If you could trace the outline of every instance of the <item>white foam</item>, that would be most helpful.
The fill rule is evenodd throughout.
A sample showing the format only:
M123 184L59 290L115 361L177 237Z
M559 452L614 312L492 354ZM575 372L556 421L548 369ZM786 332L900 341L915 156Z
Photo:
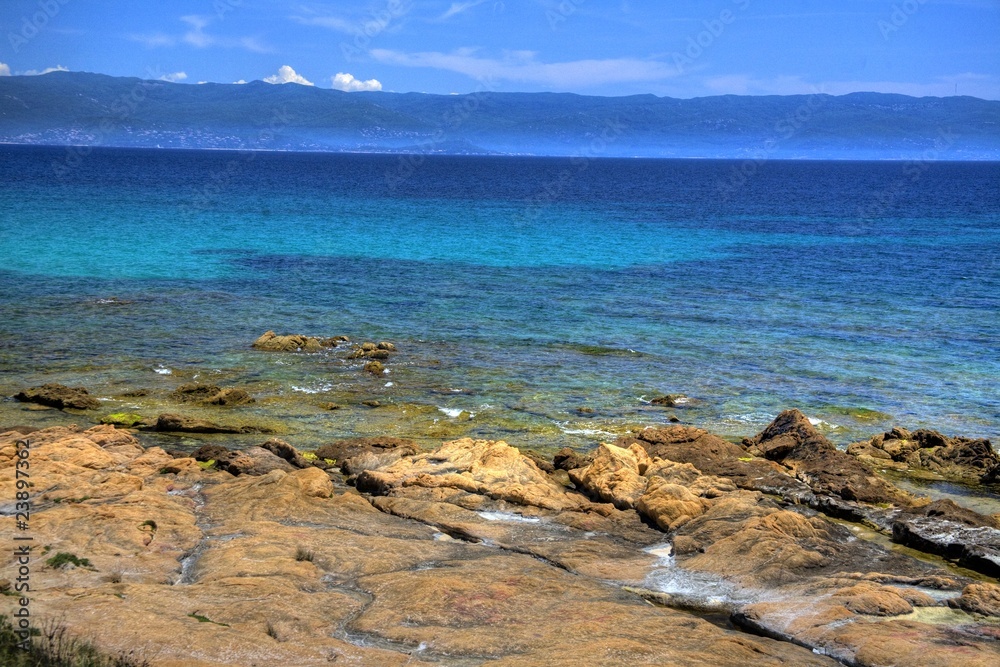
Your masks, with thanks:
M384 386L386 387L390 387L394 386L394 383L390 381L391 382L387 382Z
M600 436L615 437L615 434L610 432L598 429L574 429L568 428L566 422L557 423L557 427L564 433L570 435Z
M153 370L158 374L165 375L172 375L172 369L161 366L156 366Z
M478 512L479 516L489 521L503 521L510 522L533 523L533 524L540 523L540 519L536 517L527 517L511 512L502 512L482 511Z
M460 417L464 413L468 414L470 419L474 417L476 413L467 411L460 408L448 408L437 406L438 410L446 415L450 418L454 419Z
M672 543L663 543L665 544L654 545L646 548L643 551L652 555L656 555L661 559L662 565L668 565L673 563L673 548Z
M292 385L291 389L297 392L309 394L317 394L323 392L329 391L333 389L333 385L328 383L320 383L322 384L311 386L302 386Z
M809 417L808 420L812 425L819 428L832 429L837 429L842 428L840 425L834 424L821 419Z
M729 415L724 416L722 421L725 423L745 425L765 425L771 423L776 417L776 415L760 412Z

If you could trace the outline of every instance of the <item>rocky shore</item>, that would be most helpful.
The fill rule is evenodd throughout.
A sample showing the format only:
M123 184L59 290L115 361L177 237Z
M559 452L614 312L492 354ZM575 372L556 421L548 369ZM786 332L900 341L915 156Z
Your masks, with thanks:
M214 444L186 454L143 445L141 431L106 426L11 430L0 435L0 508L9 518L0 529L6 544L15 544L16 441L30 442L31 618L56 618L109 653L140 648L152 665L488 664L885 665L996 665L1000 657L1000 518L906 493L879 474L899 457L910 466L948 465L936 473L981 480L996 463L992 447L898 432L840 451L799 412L788 410L757 436L736 444L691 426L673 425L636 430L590 452L561 451L552 459L499 442L462 438L427 449L400 438L353 439L305 452L274 438L236 452ZM17 563L9 554L0 567L0 614L11 615L19 601L8 586L17 576ZM213 387L188 391L191 401L211 400L224 390Z

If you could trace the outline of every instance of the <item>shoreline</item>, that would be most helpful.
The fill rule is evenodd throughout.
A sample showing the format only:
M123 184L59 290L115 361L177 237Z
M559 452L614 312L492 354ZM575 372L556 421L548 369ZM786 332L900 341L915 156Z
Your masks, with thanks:
M462 664L489 658L508 665L555 664L568 660L615 666L629 650L631 663L877 665L891 654L913 666L962 659L964 665L992 665L1000 654L993 635L1000 631L1000 514L986 517L950 504L914 498L862 465L861 458L836 449L798 411L788 411L740 446L686 425L642 429L584 455L564 448L551 461L500 442L458 439L423 450L397 438L342 440L312 454L272 438L259 447L230 451L210 444L191 455L142 445L128 430L105 426L0 434L0 490L13 490L14 441L29 439L37 490L33 494L32 532L47 553L34 559L32 609L37 618L64 611L71 635L90 637L109 655L141 647L154 667L240 665L263 661L310 665L341 658L364 664ZM884 451L926 436L897 431L869 441ZM938 537L945 526L966 527L961 554ZM86 564L53 565L56 552Z

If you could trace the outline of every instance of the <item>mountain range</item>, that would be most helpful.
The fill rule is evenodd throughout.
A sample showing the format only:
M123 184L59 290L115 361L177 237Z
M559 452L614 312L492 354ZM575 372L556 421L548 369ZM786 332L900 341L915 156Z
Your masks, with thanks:
M1000 159L1000 102L969 97L919 98L893 94L857 93L845 95L738 96L728 95L686 99L653 96L599 97L560 93L512 93L485 91L460 95L377 92L344 92L294 84L274 85L258 81L245 84L184 84L59 70L45 75L0 77L0 143L182 148L473 154L519 154L593 157L620 156L762 159L768 158L958 160Z

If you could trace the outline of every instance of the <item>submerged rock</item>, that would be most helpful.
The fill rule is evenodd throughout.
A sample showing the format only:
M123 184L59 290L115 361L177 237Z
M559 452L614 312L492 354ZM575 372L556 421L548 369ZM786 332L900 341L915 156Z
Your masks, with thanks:
M949 438L933 430L919 430L912 433L904 429L895 428L890 431L865 441L851 444L846 451L871 467L887 467L923 470L968 483L994 483L1000 472L1000 457L987 439L974 439L962 437Z
M324 349L337 347L338 343L348 339L344 337L321 338L295 334L291 335L278 335L273 331L269 330L260 336L251 346L255 349L267 351L288 352L318 352Z
M173 414L160 414L151 429L162 432L167 432L215 434L239 434L268 432L266 428L250 426L232 426L220 425L210 421Z
M254 403L255 399L243 389L235 388L221 388L215 385L196 383L187 383L177 388L171 395L176 400L183 402L193 402L207 405L236 406Z
M14 396L15 400L61 409L66 408L84 410L100 408L100 404L98 400L89 395L88 390L82 387L70 387L56 383L48 383L41 386L29 388L21 391Z

